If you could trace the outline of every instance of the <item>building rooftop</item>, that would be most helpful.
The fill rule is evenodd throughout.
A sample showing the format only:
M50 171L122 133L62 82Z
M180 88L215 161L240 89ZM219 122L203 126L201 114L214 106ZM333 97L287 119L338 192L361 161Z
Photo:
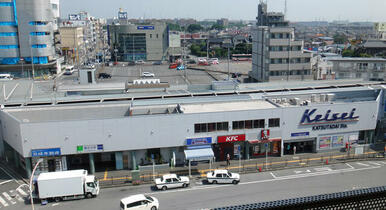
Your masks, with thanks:
M262 100L251 100L251 101L229 102L215 103L195 104L183 105L182 104L181 109L184 114L197 113L222 112L231 111L255 110L258 109L265 109L276 108L276 106L266 101Z

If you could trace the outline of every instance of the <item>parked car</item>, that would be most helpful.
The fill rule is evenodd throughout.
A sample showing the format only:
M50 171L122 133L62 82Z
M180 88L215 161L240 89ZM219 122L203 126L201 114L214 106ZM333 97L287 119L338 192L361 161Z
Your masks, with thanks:
M13 76L10 74L0 74L0 80L13 80Z
M208 66L211 64L209 63L205 60L206 61L200 61L199 60L198 65L204 66Z
M133 66L137 63L134 61L129 61L128 64L128 66Z
M162 61L157 61L153 62L153 65L161 65L162 63Z
M191 59L189 61L188 59L188 64L196 64L197 62L195 60Z
M140 65L142 65L146 63L142 60L137 60L136 59L135 64Z
M109 74L107 73L100 73L98 76L99 79L102 79L100 78L105 79L113 77Z
M212 172L207 173L207 179L208 183L216 184L219 183L229 183L238 184L240 181L240 175L236 173L232 173L227 170L215 170Z
M183 187L185 188L189 186L190 182L189 178L185 176L178 176L175 174L166 174L159 178L155 179L155 187L160 190L164 190L169 189Z
M169 69L176 69L178 65L177 63L172 63L169 65Z
M146 210L157 210L159 207L159 200L154 197L142 194L137 194L139 195L134 195L121 199L120 204L120 210Z
M155 77L155 74L153 73L147 72L143 72L142 75L142 77Z

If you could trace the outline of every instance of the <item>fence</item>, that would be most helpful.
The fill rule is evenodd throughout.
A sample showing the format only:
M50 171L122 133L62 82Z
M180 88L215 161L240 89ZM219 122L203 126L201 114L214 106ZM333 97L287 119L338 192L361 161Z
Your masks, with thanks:
M248 160L236 160L232 161L230 166L227 166L225 162L216 162L212 164L212 168L210 169L208 164L200 164L191 167L192 173L193 176L204 177L206 173L215 169L227 169L233 172L244 173L251 173L278 170L288 168L294 168L325 165L354 161L380 158L384 158L384 155L376 152L370 152L368 151L360 155L344 153L323 153L315 155L315 154L297 156L275 157L271 157L267 159L263 158ZM100 180L101 187L104 187L120 185L135 185L145 183L151 183L156 178L168 173L174 173L180 175L189 175L189 171L187 166L183 167L172 168L168 167L157 167L153 174L152 168L148 167L143 167L141 171L140 169L139 180L132 181L131 171L119 171L116 175L105 177Z
M386 186L378 187L336 193L305 197L290 199L267 202L248 204L235 206L216 208L212 210L249 210L264 209L271 210L275 209L279 210L302 209L310 210L329 209L340 209L338 210L359 209L365 210L367 209L371 210L376 209L386 209Z

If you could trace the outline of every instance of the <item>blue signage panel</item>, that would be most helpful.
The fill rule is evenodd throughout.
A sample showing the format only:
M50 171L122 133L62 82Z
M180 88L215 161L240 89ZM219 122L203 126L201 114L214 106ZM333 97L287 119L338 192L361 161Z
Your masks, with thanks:
M298 133L291 133L291 137L296 137L305 136L309 136L309 132L300 132Z
M153 30L156 28L153 26L137 26L137 30Z
M99 144L98 146L97 144L97 150L103 150L103 144Z
M61 154L61 149L59 148L52 148L48 149L45 149L31 150L32 157L41 157L56 156L60 156Z
M212 144L212 137L204 137L202 138L198 138L186 139L186 145L197 145Z

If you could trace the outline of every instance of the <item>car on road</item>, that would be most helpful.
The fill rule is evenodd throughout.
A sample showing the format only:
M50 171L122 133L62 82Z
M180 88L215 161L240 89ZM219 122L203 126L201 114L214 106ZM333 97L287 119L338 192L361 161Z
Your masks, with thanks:
M143 72L142 75L142 77L155 77L155 74L150 72Z
M0 74L0 80L13 80L13 76L10 74Z
M159 178L155 179L155 187L160 190L172 189L173 188L178 188L182 187L185 188L189 186L190 182L189 178L185 176L178 176L175 174L166 174Z
M137 60L136 59L135 64L140 65L142 65L146 63L142 60Z
M213 58L211 59L210 60L210 64L216 65L220 63L219 62L218 58Z
M98 76L99 79L107 79L112 77L110 74L106 73L100 73Z
M134 195L121 199L120 204L120 210L157 210L159 207L159 200L154 197L147 195L141 194L137 194L139 195Z
M70 66L66 67L66 68L63 74L66 75L72 75L74 71L74 66Z
M236 173L232 173L227 170L215 170L211 172L208 172L207 175L207 179L208 183L214 184L221 183L227 183L238 184L240 181L240 175Z
M134 66L136 64L135 61L129 61L128 64L128 66Z
M162 61L156 61L151 64L155 65L162 65Z
M172 63L169 65L169 69L176 69L178 66L178 64L176 63Z

